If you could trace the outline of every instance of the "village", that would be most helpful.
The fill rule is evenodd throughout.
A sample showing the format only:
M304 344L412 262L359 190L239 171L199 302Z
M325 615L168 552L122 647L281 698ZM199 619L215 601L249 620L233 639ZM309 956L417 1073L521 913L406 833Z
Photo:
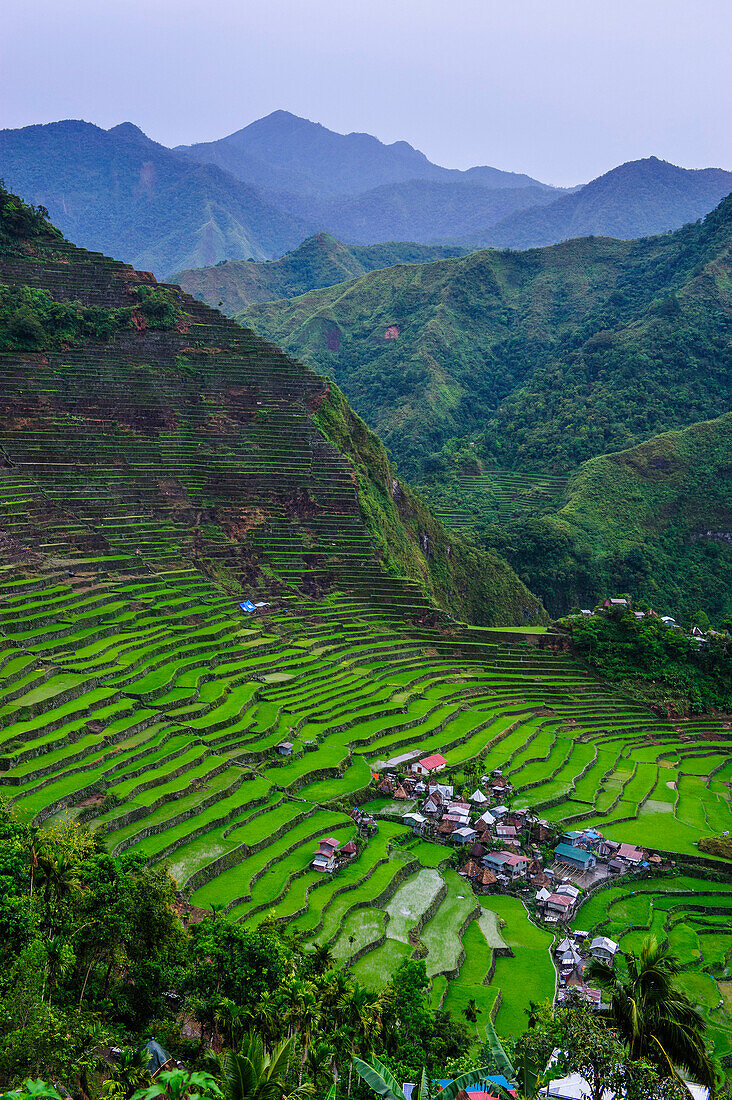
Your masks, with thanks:
M698 625L693 625L690 629L686 629L670 615L659 615L653 608L635 609L631 597L608 597L593 609L589 608L582 608L574 612L569 612L568 618L577 615L584 617L607 614L624 616L631 614L636 621L641 622L645 619L654 619L667 629L683 635L699 647L704 647L713 639L724 640L729 638L728 634L724 634L710 627L703 629Z
M415 837L443 844L451 850L451 862L476 894L510 893L520 897L532 918L555 933L554 960L557 973L557 1002L572 998L601 1008L601 992L588 984L585 972L592 957L612 966L619 945L607 937L571 929L572 919L589 891L615 877L664 867L660 854L609 838L596 828L565 830L523 808L512 809L513 786L499 770L481 776L479 784L469 795L457 793L453 785L441 779L441 773L448 768L448 759L438 752L419 759L399 761L394 769L373 775L378 794L391 800L378 813L403 822ZM330 875L358 856L358 845L352 840L342 845L333 837L322 839L312 861L312 868ZM356 806L350 813L364 839L378 831L377 818ZM403 813L398 805L407 804Z

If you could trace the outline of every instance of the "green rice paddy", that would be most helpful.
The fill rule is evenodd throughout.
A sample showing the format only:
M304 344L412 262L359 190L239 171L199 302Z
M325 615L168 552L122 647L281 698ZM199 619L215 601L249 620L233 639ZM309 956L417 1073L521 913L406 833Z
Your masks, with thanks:
M0 468L0 525L12 548L0 564L0 794L24 820L40 824L69 816L104 832L109 849L167 867L184 897L203 909L219 906L251 928L271 916L310 943L322 943L365 984L381 986L405 957L424 958L434 1002L461 1017L471 999L479 1009L476 1037L491 1016L505 1035L524 1027L528 1003L553 996L555 979L548 934L533 923L520 899L476 895L449 865L445 846L413 838L400 818L412 803L378 796L371 778L380 760L440 750L449 762L443 778L460 789L469 772L500 768L515 787L514 802L556 822L594 824L609 835L683 856L696 854L699 837L732 829L728 725L716 718L667 721L604 686L552 645L544 627L466 628L434 609L421 584L383 567L354 486L353 465L323 436L311 412L324 397L323 380L204 307L189 302L191 331L168 334L148 363L112 341L89 357L75 350L20 363L28 410L37 398L39 413L0 425L0 444L13 463ZM700 875L687 895L706 899L681 922L673 889L606 891L589 900L578 918L587 926L604 920L632 945L647 925L665 934L694 967L689 986L724 1045L732 993L727 934L713 908L727 907ZM497 472L463 488L502 521L561 494L564 479ZM94 275L108 300L124 305L123 268L58 244L68 262L54 264L52 282L75 300ZM321 837L355 838L352 805L367 805L377 820L376 834L362 838L358 856L330 877L311 868ZM110 395L106 413L88 405L93 391ZM26 257L38 285L45 285L42 259ZM239 607L248 596L268 605L252 616Z

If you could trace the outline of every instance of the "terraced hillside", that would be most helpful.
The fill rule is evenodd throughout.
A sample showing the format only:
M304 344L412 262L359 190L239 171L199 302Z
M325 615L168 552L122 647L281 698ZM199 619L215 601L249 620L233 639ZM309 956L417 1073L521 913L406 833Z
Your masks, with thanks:
M440 486L432 490L435 496L437 513L447 527L459 528L494 523L504 525L554 510L567 484L567 477L530 471L512 471L497 468L484 473L459 475L451 489Z
M575 927L611 937L625 950L638 952L644 936L650 932L661 941L667 940L677 957L691 968L680 978L682 987L707 1018L709 1033L718 1056L725 1057L732 1053L732 935L729 918L732 907L732 887L729 882L710 881L699 877L681 874L670 878L652 879L630 884L626 882L601 891L587 901L577 914Z
M331 950L368 982L382 982L396 961L415 951L426 958L434 1002L457 1012L472 998L507 1032L520 1028L528 1002L552 994L551 935L529 922L518 898L476 897L448 865L449 849L414 838L400 819L408 804L373 798L372 767L397 755L438 749L447 755L450 781L460 784L472 764L503 769L516 787L515 805L530 805L557 819L600 822L612 835L691 854L698 835L730 829L728 725L716 718L674 725L609 691L543 635L461 627L433 605L421 584L384 571L367 517L376 499L363 491L375 482L361 456L372 437L359 435L351 464L317 427L324 410L338 413L321 378L173 288L175 324L153 330L135 310L132 325L105 342L3 354L0 507L3 552L0 579L0 792L22 818L42 824L68 813L104 831L110 851L135 853L169 867L183 894L199 907L223 906L233 917L254 924L269 915ZM127 268L50 239L0 256L1 280L42 288L83 308L123 308L143 277ZM370 805L379 827L352 862L331 877L310 867L321 837L349 840L356 830L348 811L355 800ZM429 569L460 552L435 523L428 537ZM408 494L397 484L381 512L393 526L380 534L388 548ZM412 562L416 538L402 525L397 561ZM249 615L241 606L246 595L265 606Z

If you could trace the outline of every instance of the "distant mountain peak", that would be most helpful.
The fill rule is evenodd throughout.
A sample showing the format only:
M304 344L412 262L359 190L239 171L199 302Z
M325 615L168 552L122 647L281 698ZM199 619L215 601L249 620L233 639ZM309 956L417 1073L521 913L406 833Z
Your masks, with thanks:
M128 121L126 121L110 128L107 132L111 135L114 135L118 137L131 138L138 140L151 141L151 139L136 125Z
M537 186L556 194L561 192L526 176L483 166L465 172L439 166L405 140L398 140L388 144L371 134L359 131L341 133L280 108L221 139L176 147L177 151L199 162L215 164L254 186L283 194L323 198L340 198L362 194L382 185L407 183L414 180L448 183L474 183L491 190Z

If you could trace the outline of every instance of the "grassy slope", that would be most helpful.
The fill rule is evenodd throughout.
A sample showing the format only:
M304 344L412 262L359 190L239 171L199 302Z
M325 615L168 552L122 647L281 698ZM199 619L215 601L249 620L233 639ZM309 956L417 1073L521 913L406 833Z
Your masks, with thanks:
M662 434L632 449L595 458L583 464L568 486L566 503L550 515L528 519L507 532L490 534L487 542L510 558L526 583L539 593L553 612L559 613L574 605L591 606L611 589L628 592L678 616L690 617L701 607L714 619L732 611L732 478L732 413L679 431Z
M702 222L663 236L630 242L589 237L526 253L482 251L464 258L370 273L354 281L287 301L250 308L245 317L255 328L336 379L356 409L381 436L408 476L428 474L444 465L440 450L451 438L476 435L476 454L531 468L571 469L589 457L636 444L654 434L719 414L719 394L727 392L730 362L728 327L732 316L730 251L732 199L727 199ZM385 330L398 324L399 339L385 340Z
M326 233L319 233L303 242L297 249L276 260L264 262L232 260L209 267L184 270L174 277L184 289L198 298L230 315L237 314L252 304L292 297L349 280L371 271L397 264L421 263L461 255L465 250L455 247L430 246L398 241L366 246L348 246Z
M556 247L552 255L486 252L426 265L396 267L366 275L355 281L282 302L253 307L241 318L336 379L356 408L409 472L420 472L426 456L439 450L446 439L483 428L484 418L524 377L533 358L537 363L549 353L558 333L552 329L547 305L553 293L552 287L561 274L565 317L559 329L580 321L588 305L613 289L617 276L615 265L607 262L608 250L619 261L628 253L628 244L584 241ZM385 340L386 329L395 324L400 328L398 340Z

